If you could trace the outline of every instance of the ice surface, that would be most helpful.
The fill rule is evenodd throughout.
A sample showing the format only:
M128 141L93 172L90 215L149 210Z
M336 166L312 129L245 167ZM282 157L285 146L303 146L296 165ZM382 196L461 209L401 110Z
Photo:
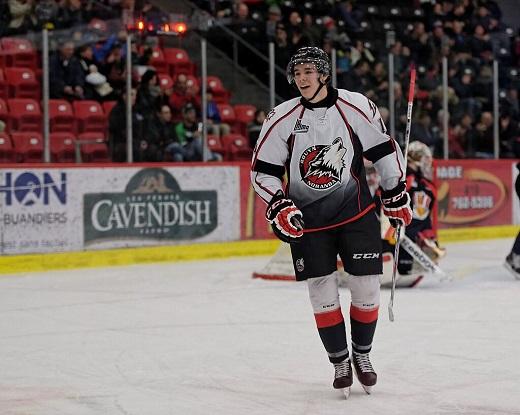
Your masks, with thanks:
M317 334L305 284L251 279L250 274L269 259L263 257L43 273L0 277L0 415L74 415L93 414L116 415L199 415L406 414L520 414L520 284L501 265L512 244L512 239L451 244L441 266L455 276L454 282L439 282L433 277L424 280L417 288L397 290L394 304L395 322L389 323L387 309L389 290L382 291L380 317L371 358L380 380L369 397L355 380L349 401L331 387L333 373ZM342 288L343 310L348 310L349 294Z

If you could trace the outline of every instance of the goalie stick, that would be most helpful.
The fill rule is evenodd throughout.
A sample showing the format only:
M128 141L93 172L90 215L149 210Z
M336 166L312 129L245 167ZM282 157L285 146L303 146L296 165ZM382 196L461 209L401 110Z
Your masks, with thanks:
M443 271L424 251L407 236L403 235L401 239L401 245L412 257L416 261L426 270L434 274L438 274L441 281L447 280L451 281L453 278Z

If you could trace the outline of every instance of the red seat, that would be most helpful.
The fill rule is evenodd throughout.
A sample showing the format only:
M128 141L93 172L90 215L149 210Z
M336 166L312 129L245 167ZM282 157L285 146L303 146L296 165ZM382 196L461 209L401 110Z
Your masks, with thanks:
M49 102L49 109L50 131L53 132L66 132L70 133L75 132L75 119L71 104L67 100L51 99Z
M104 101L102 104L105 115L108 119L113 108L117 103L117 101Z
M24 67L33 69L37 69L37 55L36 50L33 45L28 39L24 38L5 37L0 39L0 43L4 54L5 65L11 67Z
M8 163L12 162L16 162L15 152L13 146L11 139L8 134L0 132L0 162L4 162Z
M74 101L73 106L76 119L77 131L78 133L91 132L96 132L105 133L106 117L100 103L95 101L90 101Z
M40 99L40 85L35 76L34 71L28 68L8 68L10 67L4 69L5 76L9 89L9 96L13 98L30 98L38 100Z
M221 80L216 76L207 76L207 85L209 92L211 92L215 101L218 103L229 103L230 93L224 86Z
M50 150L53 163L54 162L75 162L75 138L73 134L68 132L54 132L50 134Z
M170 75L174 78L177 74L182 73L192 75L194 75L195 69L195 65L190 59L188 53L184 49L178 48L164 48L164 56L169 68Z
M7 99L9 95L9 90L7 82L5 78L3 69L0 66L0 98ZM1 54L1 50L0 52Z
M153 48L148 65L149 65L155 68L156 72L160 74L168 74L169 72L169 66L165 59L164 53L163 52L160 48L156 47L157 48Z
M236 122L235 126L236 130L245 136L247 135L247 125L253 121L255 116L256 108L254 105L244 104L238 104L233 106L235 114Z
M173 88L173 81L171 77L169 75L161 73L158 73L157 78L158 76L158 83L162 90L168 89L169 88Z
M210 133L207 137L208 148L213 152L219 153L220 154L224 156L225 154L225 149L219 136L215 135L210 135Z
M80 143L81 154L83 162L110 162L111 160L109 154L108 148L105 137L103 133L95 132L91 132L89 133L85 133L78 135L78 140Z
M8 108L6 102L2 99L0 97L0 120L1 120L5 123L6 131L10 130L9 129L9 121Z
M16 131L41 131L42 125L42 117L39 103L32 99L15 99L13 98L8 100L9 118L9 129L11 132Z
M230 126L234 126L236 118L234 110L232 106L228 104L217 104L217 108L218 108L222 123L226 123L230 125Z
M44 150L42 137L40 133L34 132L16 132L11 134L16 156L18 162L43 162L43 152Z
M250 160L253 152L249 145L248 140L243 136L239 134L229 134L222 137L222 142L224 146L226 154L228 160L236 161L237 160Z
M199 94L200 90L200 85L198 80L195 76L191 75L186 75L187 79L187 85L188 89L191 89L192 93L195 95Z

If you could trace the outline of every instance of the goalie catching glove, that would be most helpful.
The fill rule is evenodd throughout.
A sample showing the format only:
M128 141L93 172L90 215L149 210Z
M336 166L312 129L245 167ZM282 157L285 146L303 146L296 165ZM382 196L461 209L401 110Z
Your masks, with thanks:
M266 218L270 223L274 233L281 240L286 243L295 242L299 242L299 238L303 237L303 217L302 213L295 205L291 199L285 197L284 193L280 189L273 197L269 203L266 213Z
M399 224L406 226L410 224L412 219L412 211L410 207L410 197L406 190L405 182L400 182L395 188L388 190L383 190L381 193L381 200L383 207L383 213L388 217L391 224L395 229Z

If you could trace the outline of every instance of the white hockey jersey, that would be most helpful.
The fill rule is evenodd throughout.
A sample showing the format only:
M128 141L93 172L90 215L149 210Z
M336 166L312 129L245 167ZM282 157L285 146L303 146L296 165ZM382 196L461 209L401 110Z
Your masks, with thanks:
M363 157L373 162L381 178L381 185L386 191L405 179L403 156L398 144L388 134L376 105L363 95L345 90L329 87L327 98L316 105L297 97L279 105L268 113L253 154L251 178L254 189L262 199L268 202L277 190L282 189L282 179L287 172L287 185L285 192L302 212L305 224L305 233L334 227L358 219L375 207L366 181Z

